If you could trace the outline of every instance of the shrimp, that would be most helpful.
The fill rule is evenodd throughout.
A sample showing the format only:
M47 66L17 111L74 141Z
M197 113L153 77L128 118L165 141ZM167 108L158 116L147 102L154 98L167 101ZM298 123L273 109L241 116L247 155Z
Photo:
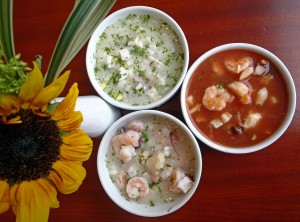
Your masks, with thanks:
M136 155L135 152L133 145L135 144L135 141L129 136L122 134L118 135L115 135L117 136L113 137L111 142L112 144L112 148L119 158L123 161L128 162L132 157L132 156Z
M125 163L130 161L134 155L135 157L136 155L135 148L131 145L127 145L125 146L121 146L121 148L118 154L119 158L124 162L125 162Z
M146 163L146 169L148 173L149 173L151 178L153 182L157 183L159 181L160 177L160 175L159 175L162 169L164 168L165 164L165 156L163 152L162 151L158 151L154 153L154 155L149 158Z
M234 60L230 58L225 60L225 67L230 71L238 74L247 68L251 66L253 66L253 59L250 57L244 57L238 60L239 61L234 61Z
M132 177L128 182L126 186L126 191L129 197L131 198L135 198L144 197L148 195L150 190L149 191L149 186L146 179L143 177Z
M180 192L186 193L192 187L194 183L185 173L182 169L178 168L177 168L173 170L172 176L168 187L171 192L178 193L182 193Z
M132 145L132 147L135 143L134 139L133 138L129 136L124 134L119 134L121 135L115 135L117 136L113 137L111 142L113 147L113 148L117 148L119 149L122 147L120 146L128 145Z
M234 98L226 89L217 87L217 86L214 85L207 88L206 87L205 93L202 100L203 105L209 110L214 111L219 111L225 108L227 102L232 102Z
M244 104L249 104L251 102L251 98L249 94L250 94L251 90L249 88L245 83L239 81L236 81L229 83L227 86L233 93L240 97L240 102Z
M135 121L130 122L127 127L129 129L139 132L145 129L144 123L143 122L138 120L133 120Z
M133 130L129 130L124 133L125 135L130 137L132 138L134 142L133 146L137 148L141 146L140 145L141 133Z

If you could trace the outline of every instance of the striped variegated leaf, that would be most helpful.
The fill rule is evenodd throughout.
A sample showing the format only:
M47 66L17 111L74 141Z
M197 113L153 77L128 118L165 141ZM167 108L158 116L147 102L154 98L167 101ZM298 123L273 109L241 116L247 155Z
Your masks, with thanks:
M11 0L0 0L0 44L4 54L5 59L8 63L8 60L15 56L14 41L13 37L12 18L13 10L12 12L13 5L13 1Z
M75 6L68 19L61 33L52 56L45 79L45 86L49 85L53 80L57 78L62 71L74 57L83 46L90 37L93 32L97 26L104 18L112 7L116 0L90 0L86 1L82 0L77 0Z

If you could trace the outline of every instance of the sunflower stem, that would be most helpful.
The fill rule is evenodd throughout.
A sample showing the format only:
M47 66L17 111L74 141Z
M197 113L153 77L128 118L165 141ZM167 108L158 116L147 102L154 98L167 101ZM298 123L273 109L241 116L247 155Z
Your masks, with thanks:
M92 0L86 1L80 0L76 0L74 8L69 17L63 28L57 43L50 62L47 73L45 77L45 86L49 85L53 80L57 78L62 71L74 57L79 51L83 46L91 35L97 26L104 18L112 7L116 0Z

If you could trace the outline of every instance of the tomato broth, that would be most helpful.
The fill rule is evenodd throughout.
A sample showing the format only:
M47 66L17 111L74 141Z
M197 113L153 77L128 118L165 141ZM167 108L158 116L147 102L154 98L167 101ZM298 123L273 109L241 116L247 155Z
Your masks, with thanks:
M228 50L212 56L199 65L190 80L187 91L186 100L188 111L193 123L198 130L203 132L210 139L221 144L232 147L244 147L256 144L264 140L277 130L282 122L287 110L288 98L286 85L281 74L274 64L266 58L254 52L243 50Z

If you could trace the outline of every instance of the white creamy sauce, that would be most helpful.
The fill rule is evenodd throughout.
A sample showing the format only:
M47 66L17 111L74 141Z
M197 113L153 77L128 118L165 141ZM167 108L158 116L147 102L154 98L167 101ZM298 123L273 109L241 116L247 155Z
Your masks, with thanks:
M161 98L169 92L176 84L181 74L184 60L183 50L178 37L174 30L165 22L149 15L140 15L130 14L125 18L107 27L99 38L96 47L95 59L96 63L94 69L96 78L100 85L108 95L117 100L132 105L146 105Z
M111 142L111 146L107 154L106 159L107 167L112 181L118 188L123 196L130 201L135 201L150 207L172 202L180 195L187 193L194 184L193 179L195 171L195 157L192 145L185 132L171 121L153 116L134 121L127 124L115 134ZM126 149L132 145L128 145L128 135L136 141L135 146L134 150ZM132 188L128 185L132 178L138 178L141 184L134 183ZM179 173L180 177L174 178L174 172ZM128 152L119 151L124 148ZM144 184L149 190L145 190ZM136 132L139 137L134 136ZM132 127L138 125L138 128Z

